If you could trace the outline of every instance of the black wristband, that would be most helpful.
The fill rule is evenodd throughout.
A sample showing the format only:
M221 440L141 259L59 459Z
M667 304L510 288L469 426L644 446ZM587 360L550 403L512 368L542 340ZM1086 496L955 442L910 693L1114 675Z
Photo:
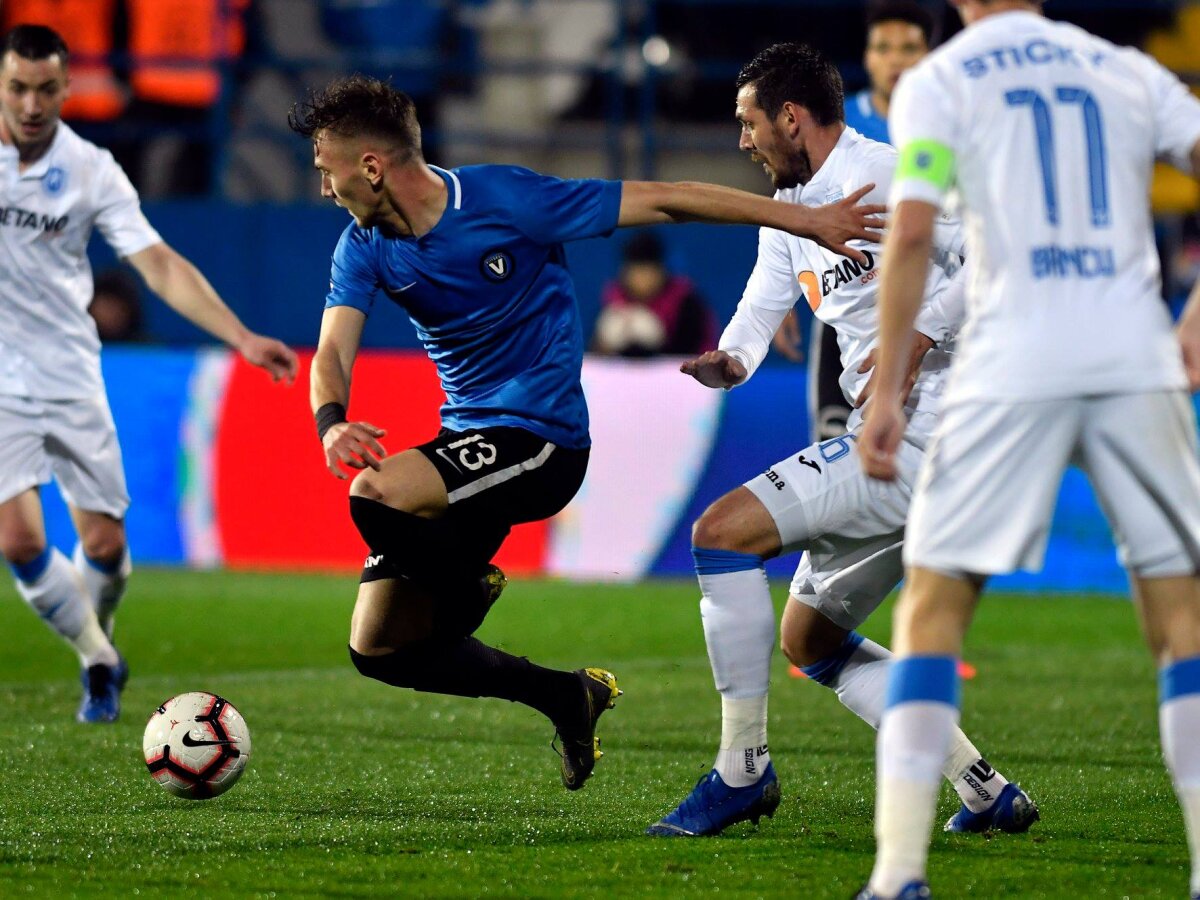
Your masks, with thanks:
M315 418L318 436L322 441L327 431L334 425L347 421L346 410L345 406L336 402L330 402L321 406L315 414Z

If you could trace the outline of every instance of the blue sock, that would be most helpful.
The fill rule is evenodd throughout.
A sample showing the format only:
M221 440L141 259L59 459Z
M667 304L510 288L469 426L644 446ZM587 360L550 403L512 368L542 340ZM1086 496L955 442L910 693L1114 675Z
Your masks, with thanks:
M123 555L119 556L112 562L106 562L95 559L85 553L82 555L87 564L94 569L106 575L110 576L115 574L120 570L123 559Z
M49 567L52 556L52 549L48 544L38 556L26 563L10 563L10 567L17 579L26 584L31 584L39 579Z
M702 548L693 546L692 551L694 566L698 576L724 574L763 568L763 560L760 556L727 550Z
M908 702L928 702L943 703L958 709L961 703L960 684L955 657L949 656L911 656L894 662L890 673L886 701L886 709Z

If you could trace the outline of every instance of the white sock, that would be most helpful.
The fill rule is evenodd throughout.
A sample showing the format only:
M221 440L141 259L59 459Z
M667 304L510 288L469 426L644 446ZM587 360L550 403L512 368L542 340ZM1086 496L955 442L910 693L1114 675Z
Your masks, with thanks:
M1182 693L1168 698L1161 703L1159 712L1160 732L1166 765L1171 776L1182 809L1189 845L1192 868L1189 891L1193 894L1200 892L1200 693ZM1200 664L1200 658L1185 660L1184 664Z
M919 656L895 662L889 675L888 706L883 715L877 742L876 859L869 886L882 896L895 896L907 883L924 878L940 778L959 713L957 705L958 682L954 660L945 656Z
M760 564L756 568L700 575L702 621L715 685L722 698L722 742L714 767L728 786L741 787L757 782L770 760L766 735L770 661L775 641L775 616L765 572Z
M762 776L770 760L767 739L767 695L756 698L736 699L722 697L722 730L721 743L714 766L725 783L731 787L743 787L756 783Z
M82 578L84 586L95 611L99 624L110 640L113 632L113 620L115 612L124 593L128 579L132 571L131 557L127 546L116 570L112 574L99 569L86 558L81 543L76 543L72 561Z
M117 665L119 656L100 627L79 575L75 568L59 550L52 549L47 569L34 581L29 584L17 578L16 585L19 593L49 627L75 648L85 668L96 664Z
M971 812L980 813L992 807L1008 780L981 757L978 750L959 728L955 728L951 736L950 750L943 772L958 794L963 803Z
M874 728L878 729L883 714L888 672L892 658L890 650L869 639L864 638L841 668L825 685L834 690L841 703ZM952 732L948 757L942 772L971 812L982 812L990 807L1008 781L991 767L964 733L956 727ZM805 669L807 675L821 666L819 662Z

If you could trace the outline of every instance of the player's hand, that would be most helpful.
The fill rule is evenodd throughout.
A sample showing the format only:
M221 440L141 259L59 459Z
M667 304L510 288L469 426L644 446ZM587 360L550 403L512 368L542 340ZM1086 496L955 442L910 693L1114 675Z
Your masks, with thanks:
M350 476L340 467L344 465L354 469L364 469L369 468L380 471L381 461L387 454L385 449L377 439L386 436L386 430L365 422L344 422L333 425L326 432L322 441L327 468L337 479L346 480Z
M293 383L298 370L298 359L296 353L279 340L251 333L237 349L246 361L267 371L275 382L284 381L289 385Z
M1177 330L1177 335L1180 345L1185 369L1191 391L1195 392L1200 390L1200 327L1192 327L1189 320L1181 322Z
M807 218L803 232L794 229L792 233L809 238L827 249L866 265L868 261L864 253L847 246L850 240L865 240L878 243L882 237L881 232L886 223L879 215L886 213L886 206L882 204L857 204L876 186L871 182L841 200L823 206L809 208L806 214Z
M866 420L858 439L859 456L864 470L869 477L885 481L894 481L898 474L896 453L907 425L901 402L895 399L881 402L882 398L878 398L866 415Z
M906 403L916 383L925 355L936 344L931 338L919 332L914 332L908 367L899 399L901 406ZM872 348L857 370L858 375L870 371L871 375L855 402L855 408L861 408L871 397L876 387L878 373L874 370L877 360L878 348Z
M804 362L804 353L800 346L801 340L801 332L798 317L794 310L789 310L779 328L773 337L772 343L777 352L790 361L797 363Z
M732 387L741 383L747 376L747 371L741 363L724 351L714 350L705 353L695 359L682 363L679 370L683 373L689 375L705 386L712 388L721 388Z

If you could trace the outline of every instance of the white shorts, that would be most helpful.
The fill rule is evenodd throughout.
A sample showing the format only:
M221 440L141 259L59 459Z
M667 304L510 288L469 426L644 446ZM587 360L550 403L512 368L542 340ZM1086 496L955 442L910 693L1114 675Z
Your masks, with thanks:
M1200 483L1195 416L1189 397L1180 391L1067 398L1025 403L961 403L946 410L918 481L904 554L905 563L950 573L1000 574L1022 569L1035 572L1043 562L1053 508L1065 466L1073 463L1087 473L1115 536L1122 565L1137 575L1149 577L1179 576L1200 572Z
M806 550L792 582L790 594L849 631L860 626L902 578L901 548L912 490L923 456L921 448L905 440L898 453L900 477L891 483L868 479L862 471L855 435L851 434L810 446L745 484L765 506L779 530L783 552Z
M66 501L80 510L105 513L119 519L124 517L129 501L114 421L105 396L101 394L86 400L48 400L0 395L0 458L5 462L0 468L0 503L55 478Z

